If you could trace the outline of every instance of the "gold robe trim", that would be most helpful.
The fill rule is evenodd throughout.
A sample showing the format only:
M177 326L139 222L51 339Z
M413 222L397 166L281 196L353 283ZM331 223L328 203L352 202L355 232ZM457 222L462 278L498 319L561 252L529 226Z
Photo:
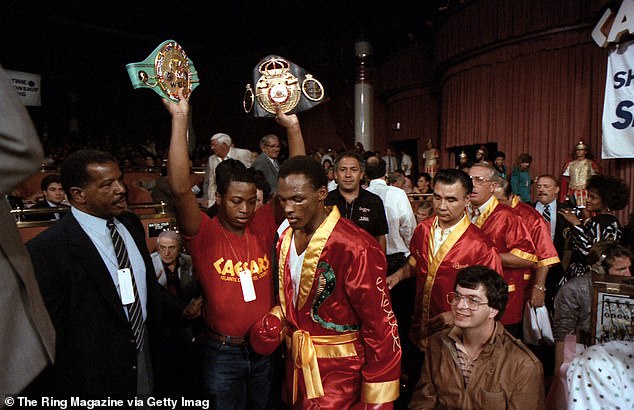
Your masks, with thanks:
M423 310L422 325L425 326L429 319L430 310L429 306L433 287L437 271L440 265L449 252L465 232L471 223L466 213L461 220L455 226L447 238L440 247L435 256L433 252L435 247L435 228L438 223L438 217L432 225L429 236L428 257L428 269L425 281L423 293Z
M332 358L356 356L357 353L353 342L358 339L358 333L354 332L339 335L323 336L311 336L309 332L301 330L294 331L291 337L286 336L286 343L291 355L292 361L294 365L293 384L293 404L297 401L298 387L298 373L301 368L308 399L312 399L324 396L324 392L317 359L320 358Z
M379 403L387 403L395 401L399 396L399 380L392 380L394 381L373 383L365 382L362 385L362 389L361 396L362 402L374 404Z
M314 276L321 254L330 235L336 224L340 218L340 214L337 207L335 206L313 235L308 245L302 266L302 270L300 278L300 285L296 307L298 311L302 309L307 300L314 283ZM280 304L286 317L286 309L284 285L284 276L290 244L293 237L293 229L288 227L289 231L284 236L280 249L279 268L279 290Z

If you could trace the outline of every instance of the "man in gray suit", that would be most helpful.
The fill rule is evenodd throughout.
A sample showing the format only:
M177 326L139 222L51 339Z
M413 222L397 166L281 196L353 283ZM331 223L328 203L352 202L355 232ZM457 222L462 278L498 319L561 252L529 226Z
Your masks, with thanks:
M214 154L209 157L203 188L204 198L208 200L208 207L211 207L215 202L216 183L215 179L215 170L218 164L228 158L236 159L243 163L247 168L251 167L253 161L251 151L244 149L236 148L232 146L232 140L229 135L222 133L216 133L211 138L211 148Z
M277 182L279 167L277 160L279 155L281 146L280 145L279 138L273 134L267 134L260 141L260 147L262 151L252 166L257 170L260 170L271 187L271 192L277 192Z
M2 366L0 373L0 397L21 392L54 358L55 346L55 331L43 302L28 254L19 236L14 219L10 214L7 202L2 200L0 205L0 282L0 362ZM0 68L0 149L0 186L2 195L10 192L12 188L38 170L43 157L43 153L38 137L26 111L20 102L4 71ZM0 408L4 407L5 401L1 400Z

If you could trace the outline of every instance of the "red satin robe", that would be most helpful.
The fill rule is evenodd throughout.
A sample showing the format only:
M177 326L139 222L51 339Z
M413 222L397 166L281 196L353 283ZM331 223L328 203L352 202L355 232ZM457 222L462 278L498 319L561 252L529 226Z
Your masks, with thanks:
M343 357L317 357L318 369L323 386L324 396L309 399L302 369L295 370L292 350L287 353L286 390L291 399L295 387L297 399L292 408L299 409L338 409L363 408L364 403L389 403L398 398L401 354L401 349L397 325L386 285L386 259L375 239L348 220L340 217L337 207L333 207L329 215L312 237L303 261L298 299L294 306L289 255L292 229L286 229L277 245L280 258L280 301L287 328L286 334L290 335L299 330L310 333L310 337L317 338L321 336L334 337L358 333L358 337L353 342L356 353Z
M534 208L528 204L522 202L518 196L514 195L511 202L511 205L522 219L528 230L534 244L538 261L536 267L550 266L560 262L558 255L550 235L550 228L540 213ZM531 269L531 274L525 275L520 287L524 297L524 304L530 299L534 280Z
M434 256L434 228L437 223L437 217L427 219L417 226L410 242L410 262L417 278L417 288L413 320L410 332L410 338L420 347L424 347L428 335L424 328L427 321L440 313L450 311L451 307L447 301L447 293L453 291L457 272L461 269L474 265L484 265L502 274L502 267L499 255L492 243L475 225L471 224L466 214L461 221L455 226L445 241Z
M499 203L496 197L492 197L488 206L479 216L475 223L493 243L500 254L509 253L529 261L537 262L534 245L528 230L519 215L509 206ZM520 323L522 319L523 309L523 289L524 275L530 275L532 268L511 268L503 267L503 276L509 287L509 298L505 312L501 320L501 324L508 325Z

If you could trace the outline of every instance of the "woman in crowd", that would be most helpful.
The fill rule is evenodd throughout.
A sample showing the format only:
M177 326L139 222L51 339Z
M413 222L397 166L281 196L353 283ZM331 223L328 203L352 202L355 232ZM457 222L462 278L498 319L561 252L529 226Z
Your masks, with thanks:
M417 181L416 185L413 189L414 194L415 193L424 194L428 194L432 192L431 185L431 181L432 179L429 173L422 173L419 177Z
M629 188L621 178L605 175L594 175L588 179L587 185L588 195L586 202L585 215L593 215L582 222L572 210L565 210L561 211L564 217L572 226L570 230L570 236L572 243L572 251L571 262L564 280L581 275L589 271L590 267L586 259L593 244L605 240L620 242L622 235L622 230L618 220L614 215L614 211L622 210L626 207L629 199Z

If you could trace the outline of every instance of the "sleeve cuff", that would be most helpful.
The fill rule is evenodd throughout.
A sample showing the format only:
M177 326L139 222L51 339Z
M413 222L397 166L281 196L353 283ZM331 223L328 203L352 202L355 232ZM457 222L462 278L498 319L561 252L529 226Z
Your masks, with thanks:
M509 253L522 259L533 262L538 262L538 261L537 257L533 254L526 252L520 250L516 248L513 248Z
M537 262L537 267L539 267L550 266L560 262L560 260L557 255L556 257L553 257L541 260Z
M364 382L362 386L362 401L365 403L386 403L395 401L399 396L399 383L398 379L393 381L385 382L378 382L374 383Z
M408 259L408 263L409 263L411 267L416 267L416 261L414 257L410 254L409 258Z

